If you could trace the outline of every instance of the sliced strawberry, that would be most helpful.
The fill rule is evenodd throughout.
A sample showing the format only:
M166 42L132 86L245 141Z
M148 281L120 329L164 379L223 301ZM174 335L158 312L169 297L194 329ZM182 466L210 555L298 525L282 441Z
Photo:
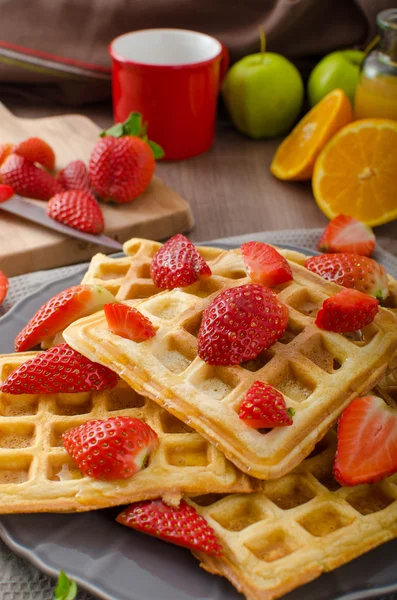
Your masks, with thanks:
M87 168L83 161L77 160L71 162L60 171L57 177L58 183L66 190L83 190L88 192L92 192L90 180Z
M100 286L83 285L79 285L70 288L58 294L45 303L36 313L16 338L15 341L15 350L19 352L28 350L39 344L45 340L54 336L63 330L74 321L82 317L93 313L101 309L107 303L116 301L114 296L104 288Z
M8 279L5 274L1 271L0 272L0 304L3 302L7 294L9 283Z
M198 335L198 354L201 359L212 365L235 365L253 359L276 342L283 334L286 328L288 320L288 308L280 302L275 294L269 289L257 284L247 284L224 290L216 296L204 311L202 320Z
M358 331L373 321L379 309L377 300L358 291L346 289L325 300L316 318L315 323L319 328L340 333L346 333Z
M64 447L73 458L81 472L90 477L106 480L127 479L143 468L151 451L158 446L158 436L152 428L140 419L124 416L116 416L103 420L92 420L82 424L75 428L67 431L62 436Z
M55 167L55 154L50 145L40 138L36 137L32 137L25 140L14 146L13 153L23 157L33 163L38 163L50 171L53 171Z
M294 409L287 407L283 395L271 385L259 381L255 381L248 390L244 398L240 407L239 416L247 426L257 429L262 428L272 428L282 426L289 426L293 424L292 418L295 413Z
M216 537L215 533L204 518L190 505L181 499L179 507L168 506L160 500L152 500L132 504L121 512L116 519L121 524L136 530L174 544L194 550L217 556L222 555L222 548Z
M193 244L182 234L178 234L171 238L157 251L152 260L151 267L151 276L156 286L161 289L170 289L188 286L194 283L201 277L208 277L212 274L210 268Z
M19 195L42 200L48 200L50 197L63 190L57 181L53 178L51 174L39 167L23 157L15 154L10 154L0 167L0 175L3 183L9 185L14 189L15 193Z
M76 393L90 391L98 391L111 388L117 384L118 376L108 368L93 362L63 343L44 352L38 353L36 357L27 361L10 374L0 387L2 392L15 395L22 394Z
M254 283L260 283L269 287L275 286L289 281L293 279L291 268L285 258L274 248L267 244L253 241L242 244L241 250L248 274Z
M6 143L0 143L0 165L4 162L7 157L12 153L13 145L14 144Z
M109 329L115 334L124 338L137 342L141 342L154 336L156 332L150 320L136 309L120 303L111 303L104 306L105 315Z
M337 448L334 466L334 477L343 486L373 483L397 472L397 411L391 408L380 398L376 396L368 396L353 400L343 412L339 420L337 436Z
M376 242L375 235L369 227L352 217L344 215L339 215L331 220L320 238L318 245L318 249L323 252L336 253L353 253L365 256L371 256L375 248Z
M47 214L52 218L68 226L81 231L94 234L101 234L104 230L104 218L100 207L96 199L91 192L79 190L68 190L57 194L50 198L46 208Z
M312 257L306 260L305 267L309 270L319 275L328 281L332 281L348 288L353 288L383 301L388 296L388 278L384 267L372 259L355 254L347 253L340 253L338 254L326 254Z
M14 191L12 187L8 185L2 184L0 184L0 203L8 200L14 195Z

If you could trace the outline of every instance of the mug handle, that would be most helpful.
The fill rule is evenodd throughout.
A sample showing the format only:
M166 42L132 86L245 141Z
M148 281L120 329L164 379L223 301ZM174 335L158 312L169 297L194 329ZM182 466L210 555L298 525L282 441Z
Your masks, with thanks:
M230 54L228 49L226 45L224 44L219 40L218 40L222 47L222 55L220 65L220 88L229 67L230 61Z

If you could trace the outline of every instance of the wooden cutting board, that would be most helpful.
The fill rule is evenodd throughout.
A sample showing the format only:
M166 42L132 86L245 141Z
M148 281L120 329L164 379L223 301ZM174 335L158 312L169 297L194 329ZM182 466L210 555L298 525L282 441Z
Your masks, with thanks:
M97 252L110 253L114 250L72 238L32 223L0 210L0 269L9 276L81 262L91 258ZM105 219L105 234L123 242L132 237L142 237L157 240L164 239L177 233L189 231L193 225L193 219L190 207L178 194L164 184L158 177L154 177L149 187L139 198L127 205L112 205L101 203ZM17 118L0 103L0 142L18 142L28 137L37 136L48 142L54 149L57 159L56 169L60 170L70 161L80 159L87 164L94 144L98 139L100 128L86 117L79 115L69 115L37 119L27 119Z

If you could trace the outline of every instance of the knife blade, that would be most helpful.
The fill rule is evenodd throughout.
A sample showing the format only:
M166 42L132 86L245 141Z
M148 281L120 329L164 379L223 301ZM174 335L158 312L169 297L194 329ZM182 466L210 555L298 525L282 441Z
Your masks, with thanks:
M0 209L36 223L69 236L77 238L101 246L105 246L117 250L122 250L122 244L119 242L103 234L92 234L83 232L63 224L53 219L47 215L45 208L24 199L18 195L14 195L11 199L0 204Z

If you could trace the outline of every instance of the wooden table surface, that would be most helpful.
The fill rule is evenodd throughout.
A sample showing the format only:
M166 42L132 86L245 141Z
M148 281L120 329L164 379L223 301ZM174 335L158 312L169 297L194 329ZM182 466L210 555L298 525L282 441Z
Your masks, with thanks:
M280 140L262 141L252 141L237 133L226 117L218 120L215 144L211 150L205 154L188 160L176 162L160 162L157 167L157 173L165 182L190 202L195 217L196 225L189 237L194 241L198 241L266 230L325 227L327 220L314 201L309 183L284 183L273 178L269 171L270 161ZM6 97L1 99L17 116L36 117L63 114L70 112L85 114L105 128L113 123L110 103L98 104L72 109L58 105L33 104L21 99ZM375 229L378 241L384 248L397 255L397 221Z

